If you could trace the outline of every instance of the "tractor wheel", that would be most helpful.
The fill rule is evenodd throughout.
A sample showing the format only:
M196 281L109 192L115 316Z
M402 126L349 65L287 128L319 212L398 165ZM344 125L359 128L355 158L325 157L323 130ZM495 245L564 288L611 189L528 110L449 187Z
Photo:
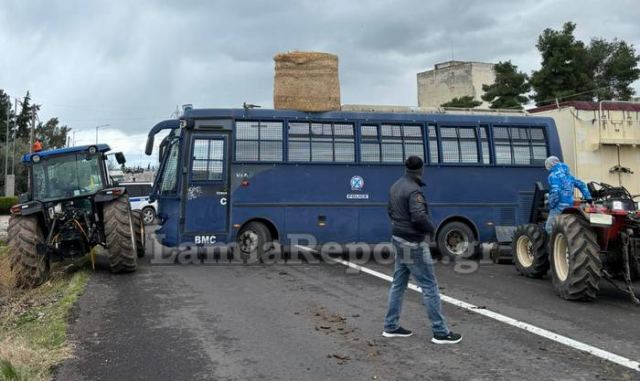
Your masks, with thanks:
M137 261L136 240L134 232L133 214L131 213L128 195L123 195L116 199L105 204L103 209L105 237L109 254L110 270L115 273L136 271Z
M601 277L602 264L599 257L600 248L597 242L596 234L584 220L578 216L566 214L558 216L553 226L553 230L550 241L550 257L554 289L559 296L567 300L583 300L590 301L596 298Z
M512 255L517 271L525 276L533 278L541 278L546 274L550 267L549 260L545 245L546 233L540 226L533 224L526 224L518 227L514 234L512 242Z
M47 280L49 271L49 263L47 257L39 254L37 250L37 245L45 241L44 235L39 224L37 216L11 216L8 225L8 241L10 266L15 278L15 286L21 288L32 288L38 286Z
M250 222L238 233L236 241L237 241L237 246L242 260L246 262L250 257L254 256L258 261L262 262L263 257L272 241L269 229L263 224L259 222Z
M143 212L139 210L132 210L132 216L136 241L136 245L137 257L140 258L144 257L145 253L145 246L146 242L145 231L145 225L144 221Z

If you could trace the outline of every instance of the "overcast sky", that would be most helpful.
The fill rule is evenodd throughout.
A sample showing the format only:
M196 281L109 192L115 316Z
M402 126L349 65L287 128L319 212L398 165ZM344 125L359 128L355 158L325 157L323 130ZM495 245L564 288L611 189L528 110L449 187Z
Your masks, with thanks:
M56 116L75 131L77 145L95 142L95 125L110 124L100 129L100 140L131 155L142 153L147 131L157 122L169 117L178 105L190 103L197 107L240 107L244 101L272 108L273 55L295 49L331 52L339 56L342 104L378 104L417 105L416 73L432 68L434 64L452 59L491 62L510 60L528 74L539 67L540 58L535 46L538 35L547 27L560 29L565 21L577 22L576 36L587 43L591 37L618 38L640 47L640 4L639 0L523 1L490 0L478 1L397 0L393 1L259 1L85 1L58 1L0 0L0 84L11 96L20 97L30 90L36 103L42 104L41 121ZM640 82L633 86L640 94Z

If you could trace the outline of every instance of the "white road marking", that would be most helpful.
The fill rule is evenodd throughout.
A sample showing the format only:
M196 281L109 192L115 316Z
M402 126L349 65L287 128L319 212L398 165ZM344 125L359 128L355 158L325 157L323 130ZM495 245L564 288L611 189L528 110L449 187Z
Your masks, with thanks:
M524 330L564 345L590 354L636 371L640 371L640 362L636 361L630 359L587 344L536 326L518 320L466 302L441 294L441 300L458 307L490 318ZM331 258L333 261L358 270L390 282L394 279L390 276L362 266L337 258ZM408 288L417 292L421 292L421 289L413 283L409 283Z

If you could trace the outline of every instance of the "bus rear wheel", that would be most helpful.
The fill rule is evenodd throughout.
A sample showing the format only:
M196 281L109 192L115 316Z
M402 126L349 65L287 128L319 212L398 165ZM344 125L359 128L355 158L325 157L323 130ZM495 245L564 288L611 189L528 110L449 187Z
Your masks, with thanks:
M250 222L238 233L236 241L239 251L241 259L246 263L250 258L262 262L263 256L270 250L272 243L272 238L269 229L263 224L259 222Z
M447 257L454 260L463 258L467 259L471 257L475 254L474 238L474 234L471 228L465 223L457 221L446 223L440 230L437 237L437 243L438 249L443 257Z

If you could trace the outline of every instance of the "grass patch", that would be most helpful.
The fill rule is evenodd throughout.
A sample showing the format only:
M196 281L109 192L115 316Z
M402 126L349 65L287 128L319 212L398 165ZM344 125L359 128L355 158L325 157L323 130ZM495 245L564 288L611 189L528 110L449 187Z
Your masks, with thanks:
M69 312L72 307L84 290L90 275L89 269L85 266L71 275L63 272L54 273L48 281L39 287L31 290L21 291L12 290L3 296L0 288L0 380L49 380L52 368L70 356L72 351L67 341L67 327ZM2 282L3 270L3 262L7 260L5 252L0 247L0 282Z

